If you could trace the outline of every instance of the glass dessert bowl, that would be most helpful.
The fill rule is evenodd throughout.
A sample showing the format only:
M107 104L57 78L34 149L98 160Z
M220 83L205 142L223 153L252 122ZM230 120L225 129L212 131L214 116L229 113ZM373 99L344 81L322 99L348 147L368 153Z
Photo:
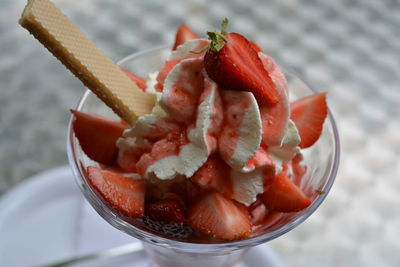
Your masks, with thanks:
M68 142L67 147L69 161L76 180L83 194L96 211L110 224L125 233L141 240L148 255L155 263L162 267L167 266L218 266L230 266L239 261L241 257L249 248L269 241L291 230L308 218L320 205L326 197L334 181L337 172L340 151L338 134L335 122L330 111L324 124L322 134L318 141L312 146L302 151L307 169L299 185L300 189L305 192L312 202L309 207L299 212L283 213L279 214L262 226L257 227L249 237L243 240L225 242L211 239L201 243L188 239L175 239L166 237L148 229L139 219L131 219L122 215L108 204L95 189L89 183L86 170L88 166L99 166L99 164L88 158L82 150L74 133L71 120L68 131ZM144 77L161 69L170 51L169 47L160 47L131 55L118 62L121 67L138 75ZM87 89L78 104L75 110L85 112L94 113L118 119L114 113L100 100ZM316 93L296 76L288 71L284 71L290 90L289 96L291 101Z

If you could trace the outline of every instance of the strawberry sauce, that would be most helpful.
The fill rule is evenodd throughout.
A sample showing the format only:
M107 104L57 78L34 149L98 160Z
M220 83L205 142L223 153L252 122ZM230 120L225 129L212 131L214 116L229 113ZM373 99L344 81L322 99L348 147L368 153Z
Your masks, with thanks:
M186 131L176 131L168 134L166 138L160 140L154 143L153 147L150 153L143 154L140 158L136 165L138 173L143 177L146 176L146 172L147 168L153 164L161 159L165 158L172 155L178 155L180 151L180 147L188 143L186 136Z
M236 150L237 145L239 138L238 132L239 133L242 126L244 115L244 111L246 111L250 105L251 101L247 98L244 98L243 95L230 91L225 91L221 93L224 106L224 112L225 116L222 131L219 137L220 151L222 157L226 160L232 157Z
M163 93L162 104L170 116L176 120L186 123L194 119L198 101L200 95L204 89L204 77L202 72L203 66L203 59L187 59L174 69L172 70L171 74L174 78L169 80L173 84L166 84L164 89L168 92Z

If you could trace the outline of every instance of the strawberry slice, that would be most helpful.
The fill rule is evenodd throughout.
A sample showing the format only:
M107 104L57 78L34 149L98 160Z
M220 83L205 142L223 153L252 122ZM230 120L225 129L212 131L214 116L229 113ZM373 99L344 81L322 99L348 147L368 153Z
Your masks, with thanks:
M189 208L187 215L189 225L195 230L212 237L228 240L241 239L245 238L252 232L250 217L246 209L231 200L227 199L219 193L215 192L209 192L193 203Z
M156 90L161 92L163 89L163 85L166 78L169 73L181 60L169 60L168 62L167 60L165 64L158 74L157 78L156 78L158 83L156 85Z
M248 207L248 211L251 216L251 221L253 225L258 225L262 223L262 222L268 214L268 211L264 203L258 199L258 200L253 203Z
M90 166L87 169L88 178L91 185L101 194L103 198L119 211L125 215L137 218L140 218L144 216L144 207L145 185L145 180L134 179L125 177L120 174Z
M301 138L300 147L305 148L312 146L319 138L322 132L323 124L327 114L326 93L321 93L302 98L290 104L291 112L290 117L294 122L298 130L299 134Z
M229 173L229 167L219 156L215 155L210 156L206 162L199 169L194 175L191 179L192 181L203 189L212 189L216 190L222 194L226 197L231 198L233 195L233 187L231 179L227 173Z
M196 197L197 199L198 194L201 193L201 189L190 179L184 178L180 181L173 182L170 188L170 191L167 193L165 198L169 198L170 199L172 198L178 200L183 206L185 209ZM173 179L176 180L178 179Z
M118 151L117 162L118 166L121 167L122 170L126 172L136 172L136 164L140 158L140 156L144 153L139 153L142 151L132 150L120 150Z
M115 162L118 150L116 144L116 140L120 137L127 126L124 122L118 122L108 118L95 114L80 112L75 110L71 110L75 117L73 124L73 130L83 150L88 157L97 162L105 164L111 164Z
M128 71L121 67L120 69L134 82L138 87L144 91L146 88L146 81L142 78Z
M117 146L119 147L117 159L116 161L119 167L121 167L123 171L128 172L137 172L136 165L140 158L144 153L148 153L151 151L153 143L147 139L141 138L136 138L134 144L124 139L117 142ZM121 147L119 142L123 142Z
M250 41L250 43L252 47L257 53L260 52L261 52L261 48L255 43L256 42Z
M237 33L226 33L227 19L222 22L222 32L208 32L211 41L210 48L207 52L204 59L204 64L208 75L221 87L230 90L251 91L260 103L277 103L279 100L279 92L276 90L275 85L262 63L253 44L243 36Z
M192 31L189 27L184 24L183 24L179 26L176 33L175 42L173 46L172 50L176 50L177 47L182 44L189 40L196 39L200 37Z
M303 157L301 153L299 153L291 160L290 164L292 169L293 175L293 181L296 185L300 185L301 183L302 178L303 178L307 171L307 166L303 164L302 163Z
M178 200L169 199L165 199L154 203L146 204L145 214L150 218L157 221L170 222L185 222L186 220L183 210L182 206Z
M262 120L263 132L263 138L262 143L267 146L280 146L288 125L290 113L289 110L289 101L287 93L287 83L285 77L275 62L269 56L262 53L259 53L258 55L263 64L264 67L268 72L272 79L274 83L279 96L279 102L275 104L271 104L267 103L260 105L260 112Z
M284 212L294 212L302 210L308 207L312 203L305 195L287 176L283 171L280 174L276 176L272 183L262 195L261 197L265 205L270 209L275 211Z

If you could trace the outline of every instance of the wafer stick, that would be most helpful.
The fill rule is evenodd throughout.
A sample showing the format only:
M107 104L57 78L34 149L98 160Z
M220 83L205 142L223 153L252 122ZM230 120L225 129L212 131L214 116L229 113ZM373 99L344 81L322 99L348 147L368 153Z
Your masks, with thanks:
M153 97L143 92L122 72L118 66L87 37L49 0L29 0L23 12L19 22L25 28L37 39L94 93L118 115L123 119L130 124L134 123L137 117L151 112L153 106L155 101Z

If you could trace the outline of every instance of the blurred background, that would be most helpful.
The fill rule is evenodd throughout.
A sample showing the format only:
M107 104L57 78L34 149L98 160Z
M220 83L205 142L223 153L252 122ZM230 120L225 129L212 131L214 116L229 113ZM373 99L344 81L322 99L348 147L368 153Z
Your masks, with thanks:
M338 123L342 145L341 165L334 187L318 211L298 228L270 243L272 247L288 266L400 266L400 38L400 2L396 0L339 0L335 1L311 0L276 0L272 1L242 0L223 1L203 0L148 0L144 1L72 0L55 0L56 4L115 61L135 52L163 44L172 44L177 26L183 22L203 36L207 30L218 28L223 17L230 18L230 30L242 33L259 44L265 52L296 71L318 91L327 91L330 107ZM59 62L17 23L26 0L0 0L0 196L28 177L48 169L67 164L66 149L66 135L70 109L75 106L85 88Z

